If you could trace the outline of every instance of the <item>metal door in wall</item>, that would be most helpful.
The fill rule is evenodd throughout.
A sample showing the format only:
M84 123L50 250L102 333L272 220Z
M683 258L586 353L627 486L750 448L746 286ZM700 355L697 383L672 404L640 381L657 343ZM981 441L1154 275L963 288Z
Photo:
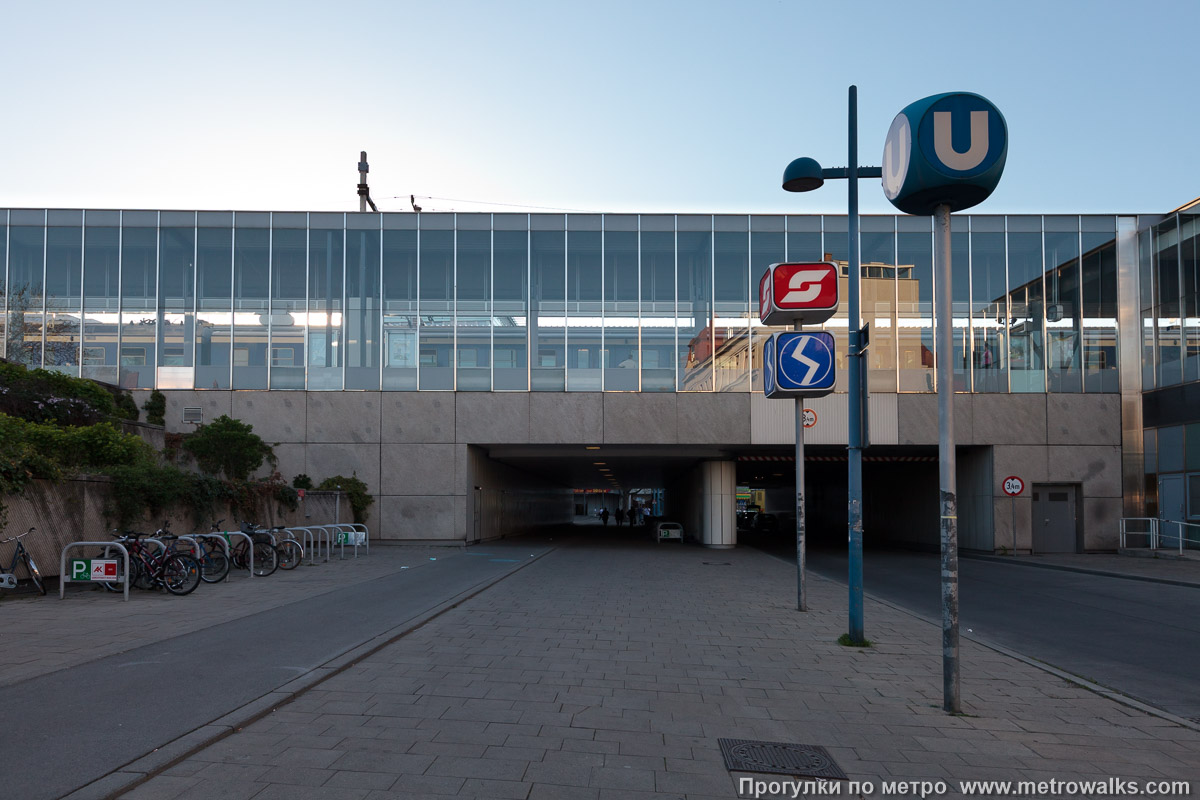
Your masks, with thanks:
M467 543L477 543L481 541L481 524L482 508L483 504L482 499L482 489L479 487L475 487L473 493L473 517L472 532Z
M1076 487L1072 485L1034 484L1032 488L1033 535L1032 550L1035 554L1056 553L1074 553L1078 551L1077 540Z
M1159 477L1158 488L1159 505L1158 518L1179 522L1184 522L1188 520L1185 504L1184 475L1168 475Z

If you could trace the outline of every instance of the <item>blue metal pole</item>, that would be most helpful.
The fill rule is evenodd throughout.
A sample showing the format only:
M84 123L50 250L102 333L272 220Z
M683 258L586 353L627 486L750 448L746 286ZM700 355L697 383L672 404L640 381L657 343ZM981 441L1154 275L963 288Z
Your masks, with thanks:
M849 345L848 517L849 541L848 561L849 565L849 636L852 643L861 644L864 640L863 599L862 488L862 421L863 373L860 367L860 282L861 278L859 238L857 129L857 87L852 85L849 90L848 176Z

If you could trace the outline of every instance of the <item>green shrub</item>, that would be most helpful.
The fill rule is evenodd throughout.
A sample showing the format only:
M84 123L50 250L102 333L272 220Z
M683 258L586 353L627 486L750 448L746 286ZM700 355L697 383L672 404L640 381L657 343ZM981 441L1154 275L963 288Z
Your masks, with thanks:
M117 416L124 419L137 422L140 416L140 412L130 393L121 391L116 397Z
M115 465L124 465L153 460L153 450L136 435L122 433L112 423L106 422L84 427L62 427L52 424L31 422L0 414L4 424L0 437L9 448L23 444L31 449L38 459L53 465L57 469L41 469L43 473L99 468ZM51 477L51 474L39 474L34 477Z
M85 427L62 427L51 424L32 422L0 413L0 522L3 522L3 496L20 494L31 479L60 480L70 473L82 470L98 470L110 467L153 463L153 450L137 436L122 433L113 425L107 422Z
M166 401L165 395L156 389L152 391L149 397L143 405L143 409L146 411L147 415L146 421L151 424L158 425L165 425Z
M64 425L89 425L116 416L117 410L113 395L101 385L93 381L71 377L60 372L38 369L30 369L20 364L0 362L0 413L36 422L51 422Z
M292 485L295 489L299 489L310 490L314 488L314 483L310 477L306 474L300 473L293 478Z
M326 479L319 484L317 490L333 491L340 490L346 493L351 506L355 523L365 523L367 510L375 499L369 494L367 485L356 477L356 473L352 473L352 477L334 476Z
M200 426L195 432L184 439L182 446L205 472L215 475L223 473L228 479L244 481L265 462L274 466L277 462L272 448L253 432L252 426L224 415L209 424Z

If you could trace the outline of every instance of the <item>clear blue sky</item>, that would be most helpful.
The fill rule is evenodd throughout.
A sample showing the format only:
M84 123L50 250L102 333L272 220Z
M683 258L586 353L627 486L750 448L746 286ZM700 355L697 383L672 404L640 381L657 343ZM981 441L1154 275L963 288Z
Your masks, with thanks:
M1200 4L1193 2L926 2L666 1L544 2L243 2L163 3L8 3L1 56L5 115L0 134L0 206L356 210L357 152L370 153L372 195L383 210L407 210L410 193L428 210L522 210L531 207L592 211L844 212L844 182L801 196L778 188L784 165L803 154L831 167L846 164L846 87L859 86L860 164L878 166L889 122L909 102L937 92L966 89L987 96L1007 116L1010 140L1007 169L997 191L977 212L1163 212L1200 196L1200 113L1194 71ZM862 211L891 213L877 180L861 182Z

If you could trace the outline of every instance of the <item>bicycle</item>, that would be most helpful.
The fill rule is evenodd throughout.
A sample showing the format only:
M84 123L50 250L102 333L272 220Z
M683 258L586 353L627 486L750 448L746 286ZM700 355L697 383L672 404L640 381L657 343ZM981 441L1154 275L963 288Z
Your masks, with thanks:
M30 527L26 533L0 541L0 545L15 541L16 545L12 561L6 571L0 571L0 588L13 589L17 587L17 579L15 574L18 564L24 564L34 586L40 595L45 596L47 591L39 570L31 555L20 540L36 531L36 527Z
M279 560L279 568L285 570L295 569L303 560L304 553L302 545L289 534L286 528L277 526L267 531L272 538ZM281 531L286 534L283 539L278 538Z
M211 525L211 536L199 537L198 552L196 557L201 566L201 579L207 583L218 583L227 576L231 566L224 547L215 541L215 537L222 536L217 526L220 521Z
M271 542L263 538L266 534L249 523L242 523L241 532L250 536L253 542L253 551L250 555L250 546L244 538L240 537L236 544L231 545L230 556L233 566L245 570L252 562L253 574L259 578L273 574L279 566L279 554Z
M156 551L151 551L142 540L150 538L138 533L113 531L112 535L127 548L129 555L129 574L126 579L135 587L145 589L161 587L173 595L185 595L194 591L201 581L202 568L196 558L181 552L169 551L165 544ZM105 588L111 591L121 591L120 584L104 583ZM177 540L176 536L164 536L169 540Z

